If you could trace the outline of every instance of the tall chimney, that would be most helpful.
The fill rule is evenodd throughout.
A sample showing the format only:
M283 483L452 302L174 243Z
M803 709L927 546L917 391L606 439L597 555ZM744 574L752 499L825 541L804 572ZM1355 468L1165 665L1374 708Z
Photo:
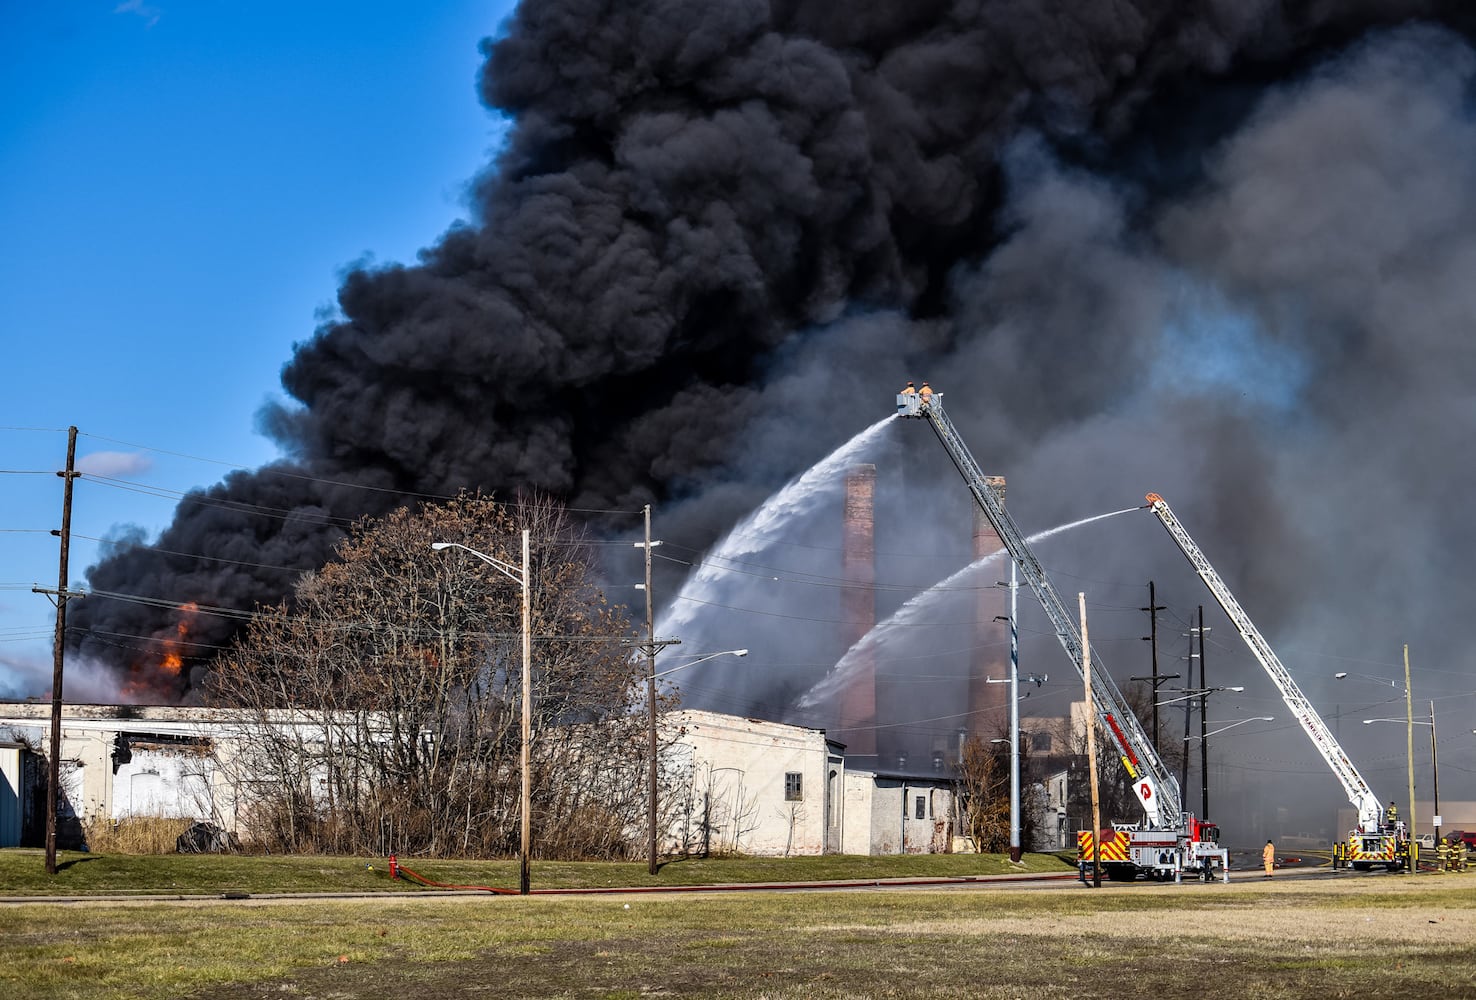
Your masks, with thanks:
M842 555L844 584L842 590L843 637L847 648L852 647L876 625L875 578L874 502L876 470L872 463L852 466L846 475ZM851 680L841 694L839 726L849 754L872 755L876 753L876 681L874 660L868 652L863 660L854 667Z
M968 707L969 711L968 729L989 739L1002 730L1008 719L1008 684L989 684L986 678L1007 679L1009 668L1008 625L994 620L997 615L1008 615L1007 591L989 586L996 580L1008 580L1008 575L982 578L976 605L976 633L969 677ZM981 508L976 506L974 512L973 537L973 556L975 560L1003 548L1003 543ZM986 481L1003 503L1006 491L1005 477L987 476ZM1008 556L997 563L994 573L1008 573Z

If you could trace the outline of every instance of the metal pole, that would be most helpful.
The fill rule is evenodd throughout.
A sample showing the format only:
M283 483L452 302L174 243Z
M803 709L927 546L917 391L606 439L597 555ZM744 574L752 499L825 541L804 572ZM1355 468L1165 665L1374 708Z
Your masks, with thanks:
M1438 785L1438 763L1434 707L1434 703L1431 699L1430 707L1431 744L1432 764L1433 798L1434 815L1433 822L1434 842L1438 845L1440 841L1440 807Z
M1187 796L1187 779L1189 767L1189 740L1191 733L1191 720L1193 700L1192 696L1184 696L1184 740L1182 744L1180 788L1181 794ZM1193 684L1195 655L1192 631L1189 636L1191 640L1186 677L1186 683L1191 689Z
M60 474L64 480L64 487L58 583L56 599L56 619L53 656L53 676L47 798L45 864L48 874L57 874L56 846L57 804L60 793L60 753L67 595L70 528L73 482L76 477L75 466L76 426L68 429L68 445L65 471Z
M530 530L525 528L522 533L522 718L521 787L520 874L520 894L527 895L530 891L531 791L530 756L531 732L531 629L530 596Z
M1415 792L1413 740L1412 694L1408 648L1406 643L1403 648L1407 718L1407 745L1409 812L1408 823L1408 833L1412 840L1416 835Z
M1202 692L1200 698L1201 720L1201 780L1202 804L1201 819L1207 819L1209 815L1208 797L1207 744L1208 735L1207 718L1207 697L1208 691L1205 670L1205 650L1203 616L1203 605L1198 606L1198 639L1200 667L1200 687Z
M1010 589L1011 602L1010 609L1011 674L1010 683L1011 776L1010 799L1011 828L1010 833L1010 856L1012 862L1019 863L1022 853L1020 811L1020 748L1018 678L1018 653L1017 596L1018 592L1017 565L1012 558Z
M657 801L658 758L655 658L657 649L654 638L654 616L652 592L652 563L651 508L649 504L644 506L645 521L645 594L646 598L648 731L648 799L647 808L648 830L648 871L652 876L658 873Z

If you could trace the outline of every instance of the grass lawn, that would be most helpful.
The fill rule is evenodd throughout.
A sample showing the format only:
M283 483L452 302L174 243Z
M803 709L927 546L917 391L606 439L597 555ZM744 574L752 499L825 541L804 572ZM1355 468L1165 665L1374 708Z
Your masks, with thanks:
M755 998L928 997L957 998L1153 996L1156 1000L1218 996L1286 998L1476 996L1475 879L1454 875L1325 877L1306 881L1107 885L1093 892L1068 883L1039 888L878 889L792 893L691 893L627 896L372 896L352 899L46 903L0 907L0 996L11 998L219 998L310 997L477 998L685 996Z
M408 881L390 881L387 859L310 856L214 855L151 855L58 853L58 874L47 875L40 850L0 850L0 895L168 894L214 896L225 892L268 893L313 892L416 892L424 889ZM1025 855L1021 865L1013 865L1002 855L940 855L693 859L668 862L652 877L645 862L532 862L532 889L643 887L791 881L815 881L950 877L1017 872L1073 872L1075 862L1055 855ZM518 861L451 861L404 857L401 862L432 882L514 888L518 886Z

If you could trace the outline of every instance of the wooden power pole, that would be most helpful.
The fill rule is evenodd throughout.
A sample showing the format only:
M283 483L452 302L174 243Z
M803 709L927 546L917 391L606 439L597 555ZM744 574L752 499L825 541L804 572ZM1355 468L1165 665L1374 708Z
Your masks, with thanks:
M1101 888L1100 848L1101 822L1095 742L1095 714L1092 694L1090 649L1088 637L1085 593L1078 593L1082 643L1082 671L1085 689L1088 766L1092 809L1093 877L1093 888Z
M68 428L68 444L65 470L57 474L64 479L58 584L55 592L56 618L53 657L53 675L47 797L45 863L48 874L56 874L57 803L60 793L60 754L67 600L71 596L68 591L68 567L73 483L78 474L75 470L77 427Z

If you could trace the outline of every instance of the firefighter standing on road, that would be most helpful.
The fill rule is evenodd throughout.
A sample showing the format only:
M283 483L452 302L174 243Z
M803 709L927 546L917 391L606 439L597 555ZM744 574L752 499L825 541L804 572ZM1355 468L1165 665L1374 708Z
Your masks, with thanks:
M1275 849L1272 841L1268 840L1263 850L1263 857L1264 877L1268 879L1272 878L1275 861Z

